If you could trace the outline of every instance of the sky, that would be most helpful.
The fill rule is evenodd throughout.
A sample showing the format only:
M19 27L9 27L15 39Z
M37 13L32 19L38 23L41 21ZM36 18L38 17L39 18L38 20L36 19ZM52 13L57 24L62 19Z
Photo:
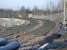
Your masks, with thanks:
M50 8L53 4L54 7L57 7L60 2L60 0L0 0L0 8L3 9L1 8L6 9L11 9L18 10L22 7L20 6L25 6L27 8L31 8L31 9L36 6L41 9L47 9L47 4ZM51 6L50 4L51 2Z

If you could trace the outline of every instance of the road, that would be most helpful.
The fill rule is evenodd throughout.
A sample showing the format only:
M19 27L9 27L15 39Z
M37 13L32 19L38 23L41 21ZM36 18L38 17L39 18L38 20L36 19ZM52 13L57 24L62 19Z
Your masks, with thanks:
M39 18L39 20L35 19L31 19L30 21L31 23L26 25L26 24L21 25L21 26L9 28L5 29L9 32L25 32L33 34L39 34L47 32L50 30L52 30L50 29L54 27L54 23L44 20L40 20Z

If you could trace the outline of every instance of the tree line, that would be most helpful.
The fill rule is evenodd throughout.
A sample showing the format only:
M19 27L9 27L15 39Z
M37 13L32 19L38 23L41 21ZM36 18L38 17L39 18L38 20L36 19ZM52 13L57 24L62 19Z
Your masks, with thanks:
M56 10L52 10L52 11L48 9L47 10L41 9L39 9L39 8L35 6L32 10L30 8L26 8L23 6L19 9L21 10L18 10L14 11L16 10L6 9L0 9L0 17L12 17L10 18L15 17L16 17L20 14L25 17L25 16L29 16L27 15L31 13L34 14L39 14L37 15L42 14L48 14L53 13L62 12L64 10L58 10L58 12L56 8Z

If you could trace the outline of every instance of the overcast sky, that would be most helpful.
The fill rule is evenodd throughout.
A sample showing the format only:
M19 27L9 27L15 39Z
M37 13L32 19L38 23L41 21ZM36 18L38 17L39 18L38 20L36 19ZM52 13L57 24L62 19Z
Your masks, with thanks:
M0 8L7 9L12 9L17 10L21 8L21 6L25 6L27 9L27 7L32 8L35 6L39 7L37 8L47 9L47 5L49 5L51 7L51 5L53 5L56 7L57 7L60 2L60 0L0 0ZM52 4L50 5L50 2Z

